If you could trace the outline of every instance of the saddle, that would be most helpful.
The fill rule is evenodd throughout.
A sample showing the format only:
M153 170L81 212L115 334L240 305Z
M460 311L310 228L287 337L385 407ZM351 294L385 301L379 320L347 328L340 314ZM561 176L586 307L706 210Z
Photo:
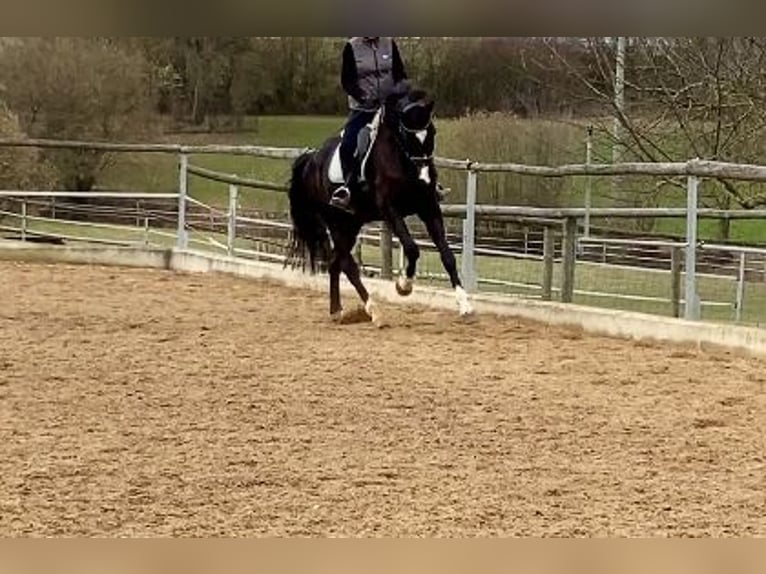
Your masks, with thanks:
M357 137L357 144L355 152L356 164L360 170L358 181L361 185L365 180L365 169L373 144L376 139L382 116L383 110L381 107L376 113L371 122L369 123L360 130ZM328 177L330 182L336 184L343 184L344 180L339 150L340 150L340 141L334 149L328 170Z

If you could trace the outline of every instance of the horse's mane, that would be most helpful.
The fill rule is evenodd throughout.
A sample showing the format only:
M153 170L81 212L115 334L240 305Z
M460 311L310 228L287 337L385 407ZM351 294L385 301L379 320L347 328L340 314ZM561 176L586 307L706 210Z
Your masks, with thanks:
M389 124L393 125L400 122L407 122L418 126L427 124L430 113L434 103L429 97L426 91L422 89L409 88L401 93L392 94L386 101L387 112L386 116Z
M408 88L401 92L395 92L389 96L386 102L387 105L394 108L399 107L408 103L416 103L425 105L431 102L427 92L425 90L418 88Z

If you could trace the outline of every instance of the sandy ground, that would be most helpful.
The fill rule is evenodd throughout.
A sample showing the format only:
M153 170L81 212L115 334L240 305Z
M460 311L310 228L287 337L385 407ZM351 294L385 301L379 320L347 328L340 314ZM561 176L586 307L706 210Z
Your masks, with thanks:
M224 276L188 275L159 271L1 262L0 277L0 535L203 536L321 535L388 536L695 536L766 535L765 399L766 361L735 353L623 341L513 319L485 316L468 325L447 313L387 306L391 328L380 330L370 324L338 325L328 322L326 295Z

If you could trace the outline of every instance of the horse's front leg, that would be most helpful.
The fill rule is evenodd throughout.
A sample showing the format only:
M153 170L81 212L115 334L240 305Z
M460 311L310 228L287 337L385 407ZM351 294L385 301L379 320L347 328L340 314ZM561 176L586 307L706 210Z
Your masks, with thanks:
M459 310L461 316L473 315L473 308L469 301L458 274L456 260L454 255L447 241L441 210L437 207L436 209L420 216L426 227L432 241L439 252L443 266L449 277L452 286L454 290Z
M399 295L406 296L412 293L413 284L417 263L420 253L418 246L412 237L403 217L389 208L386 219L394 235L398 238L401 243L407 262L405 274L397 279L396 288Z

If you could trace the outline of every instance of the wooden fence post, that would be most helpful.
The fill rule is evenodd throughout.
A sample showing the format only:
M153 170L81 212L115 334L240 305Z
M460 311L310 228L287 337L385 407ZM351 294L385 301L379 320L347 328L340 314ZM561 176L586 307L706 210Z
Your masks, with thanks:
M543 235L543 267L542 290L541 296L543 300L550 301L552 297L553 274L554 268L555 246L555 234L552 227L545 225Z
M143 226L143 241L145 246L149 246L150 242L150 220L148 216L145 216Z
M26 198L23 198L21 206L21 241L26 241L27 236L28 222L28 213L27 202Z
M237 202L238 193L238 189L236 185L229 185L229 201L227 233L227 252L229 256L234 256L234 243L236 235Z
M392 279L393 275L393 252L392 254L393 245L392 231L386 222L383 222L380 233L381 265L381 279Z
M461 258L461 267L462 281L465 289L468 293L477 291L478 279L475 263L475 224L477 189L477 172L470 169L467 174L466 189L466 213L463 222L463 243Z
M684 317L688 320L699 320L701 315L700 299L697 292L696 279L697 218L698 204L698 178L690 175L687 180L687 222L685 276L685 306Z
M562 266L563 264L562 274L561 301L567 303L573 302L575 274L576 243L577 237L577 219L574 217L567 217L564 222L564 235L562 249Z

